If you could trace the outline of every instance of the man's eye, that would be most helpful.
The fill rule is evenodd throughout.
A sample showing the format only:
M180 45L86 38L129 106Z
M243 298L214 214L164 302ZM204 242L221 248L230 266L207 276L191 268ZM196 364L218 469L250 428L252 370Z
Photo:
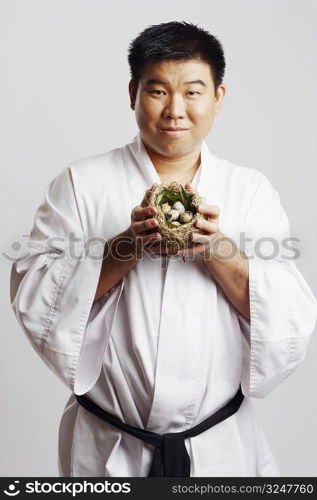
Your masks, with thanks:
M165 91L161 90L154 90L149 92L151 93L149 94L161 95L165 95ZM189 93L192 97L193 96L197 94L197 95L201 94L197 91L188 91L188 95Z

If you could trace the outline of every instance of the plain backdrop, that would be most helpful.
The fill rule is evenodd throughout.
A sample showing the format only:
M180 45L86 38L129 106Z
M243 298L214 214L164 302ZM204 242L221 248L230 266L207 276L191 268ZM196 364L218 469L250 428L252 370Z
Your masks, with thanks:
M225 80L227 91L223 108L206 140L211 152L239 164L257 169L264 173L278 191L291 223L292 235L300 239L300 257L296 263L315 294L317 290L316 246L316 161L317 103L316 92L317 4L315 0L161 0L157 3L146 0L1 0L0 5L0 44L1 210L1 444L0 475L5 476L57 476L57 444L59 421L70 392L45 365L28 342L12 311L9 296L9 279L12 259L20 255L32 226L34 214L47 184L75 159L104 152L131 141L138 131L128 95L129 70L127 56L128 44L148 25L175 20L196 23L218 37L224 47L227 64ZM283 475L288 476L316 476L316 411L317 407L316 374L317 339L314 335L303 363L297 371L262 400L254 399L263 428Z

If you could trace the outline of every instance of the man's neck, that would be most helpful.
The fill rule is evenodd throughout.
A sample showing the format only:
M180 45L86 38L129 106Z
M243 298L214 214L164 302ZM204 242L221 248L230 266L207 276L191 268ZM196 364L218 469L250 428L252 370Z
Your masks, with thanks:
M167 183L174 181L184 184L187 182L191 182L201 162L201 157L200 150L189 153L189 154L179 158L170 158L160 155L156 152L152 151L147 145L144 145L151 160L162 182Z

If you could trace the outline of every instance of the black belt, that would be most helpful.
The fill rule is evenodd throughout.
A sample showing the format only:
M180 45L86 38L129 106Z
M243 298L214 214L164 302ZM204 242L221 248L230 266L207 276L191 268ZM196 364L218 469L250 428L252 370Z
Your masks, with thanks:
M138 428L125 423L100 407L85 395L75 395L79 404L92 413L103 420L139 439L154 446L155 450L151 467L148 477L190 477L190 458L186 448L184 438L193 437L201 433L231 416L238 410L244 398L241 389L241 384L239 388L234 397L221 408L213 414L195 426L185 431L174 433L168 433L161 435L157 433Z

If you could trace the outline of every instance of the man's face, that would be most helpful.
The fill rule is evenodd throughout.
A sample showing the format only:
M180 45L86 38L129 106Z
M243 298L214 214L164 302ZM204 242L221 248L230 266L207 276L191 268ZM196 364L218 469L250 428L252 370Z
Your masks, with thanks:
M210 67L207 63L194 59L188 61L166 60L155 63L148 63L145 67L137 89L133 81L129 82L129 90L131 102L131 108L135 110L136 120L144 143L152 150L158 154L172 158L180 157L199 149L203 140L208 133L213 123L215 115L220 110L220 106L225 93L225 87L221 84L215 93ZM169 131L168 128L181 128L181 131Z

